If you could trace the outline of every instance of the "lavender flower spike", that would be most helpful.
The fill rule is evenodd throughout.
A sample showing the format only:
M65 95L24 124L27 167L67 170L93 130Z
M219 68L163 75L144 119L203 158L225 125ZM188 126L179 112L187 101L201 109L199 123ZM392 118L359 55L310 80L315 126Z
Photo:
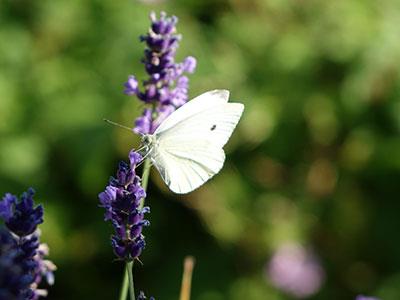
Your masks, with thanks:
M176 34L176 24L178 20L175 16L168 18L165 12L160 12L160 17L158 20L154 11L150 15L151 25L147 35L141 36L141 41L146 43L145 55L142 61L149 76L147 80L143 81L143 90L139 89L138 81L135 76L130 75L125 85L125 94L130 95L136 95L138 99L149 105L144 111L141 117L136 118L134 132L144 134L151 134L167 116L188 101L188 89L189 81L187 77L182 74L187 73L193 73L196 67L196 59L190 56L185 58L183 62L179 63L175 63L175 56L181 36Z
M140 179L135 172L135 167L142 159L141 155L133 151L129 153L130 165L124 162L120 162L116 177L111 177L109 183L104 192L99 194L100 206L105 209L105 219L112 222L115 232L111 238L111 242L115 255L119 258L128 261L139 257L145 245L144 237L142 234L142 228L149 225L149 221L144 219L144 214L150 211L149 207L140 208L140 202L146 195L144 190L140 184Z
M4 222L9 231L3 228L0 233L0 299L31 300L37 300L39 297L47 295L47 290L38 288L44 276L48 284L51 285L55 282L53 273L56 267L51 261L44 259L48 254L48 247L44 244L39 243L40 232L37 228L37 225L43 222L43 209L41 205L34 207L34 191L31 187L27 192L22 195L20 199L11 194L6 194L0 202L0 217Z

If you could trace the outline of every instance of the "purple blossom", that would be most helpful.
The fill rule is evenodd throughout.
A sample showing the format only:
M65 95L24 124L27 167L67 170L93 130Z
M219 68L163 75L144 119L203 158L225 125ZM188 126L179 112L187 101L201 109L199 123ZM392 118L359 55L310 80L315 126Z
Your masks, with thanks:
M194 73L196 66L196 59L190 56L185 58L181 63L175 63L175 56L181 36L176 34L176 26L178 19L174 16L168 18L165 12L160 12L160 17L158 20L154 11L150 15L151 25L147 35L141 36L141 41L146 43L146 47L142 61L149 76L149 79L143 81L143 90L140 90L138 81L135 76L131 75L128 77L128 81L124 84L125 88L124 93L128 95L136 95L139 99L150 106L143 111L143 115L136 119L134 131L141 134L151 134L167 116L188 101L188 87L189 81L187 77L182 74L187 73Z
M47 244L41 243L37 248L36 253L33 258L36 263L34 282L32 286L34 289L34 296L32 299L36 300L40 297L45 297L48 293L46 289L40 289L39 286L43 279L44 278L48 285L53 285L55 281L54 272L57 268L53 262L49 260L45 259L49 254L49 248Z
M128 95L135 95L138 91L138 83L136 79L133 75L131 75L128 77L128 81L124 84L125 88L124 93Z
M12 299L37 300L39 297L47 295L47 290L39 288L43 277L46 277L46 281L51 286L54 282L54 277L53 272L56 268L54 264L45 258L48 254L48 247L44 244L40 244L39 238L40 233L36 226L43 222L43 209L41 205L34 207L34 191L31 187L27 192L22 195L20 199L11 194L6 194L0 202L0 217L5 223L9 231L2 229L0 236L0 299ZM6 270L11 262L12 270ZM7 288L3 288L4 283Z
M150 222L144 219L144 214L150 211L149 207L145 207L141 208L141 200L146 196L145 192L140 183L140 178L136 175L135 170L136 166L142 159L141 155L135 151L131 151L129 155L130 165L125 162L120 162L116 177L111 177L109 183L104 192L99 194L100 206L105 209L105 213L104 217L106 221L111 221L115 231L111 238L111 243L115 254L119 259L130 260L137 258L141 253L146 244L142 232L143 226L148 226Z
M41 224L43 221L43 209L41 205L34 207L33 201L34 191L31 187L27 192L23 193L19 201L16 196L11 194L7 193L0 202L0 217L4 220L6 225L12 232L21 237L31 234L36 230L38 224Z
M280 247L275 253L269 263L267 270L268 277L272 284L279 289L297 298L305 298L315 293L319 290L324 279L324 272L315 256L309 251L301 246L288 244Z
M355 299L356 300L379 300L379 298L371 297L362 295L358 295Z

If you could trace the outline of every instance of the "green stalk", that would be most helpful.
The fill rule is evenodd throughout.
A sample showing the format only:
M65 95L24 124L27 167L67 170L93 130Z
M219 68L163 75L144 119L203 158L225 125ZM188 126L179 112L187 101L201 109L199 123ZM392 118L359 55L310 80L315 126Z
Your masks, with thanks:
M120 294L119 300L125 300L127 299L128 289L129 287L130 292L130 296L131 300L135 300L134 285L132 270L133 266L133 261L131 262L127 262L126 265L123 281ZM143 171L142 176L142 187L146 192L147 188L150 171L151 163L150 159L146 159L144 163ZM145 199L143 198L140 203L139 208L143 208Z
M122 285L121 289L120 294L119 300L126 300L128 291L129 283L128 279L128 275L127 268L125 268L125 270Z
M129 282L130 300L135 300L135 294L134 285L132 269L133 269L133 261L126 263L126 267L128 275L129 281Z
M142 176L142 187L146 192L147 188L150 171L151 164L151 160L147 158L144 163L143 171ZM145 198L142 198L139 207L140 209L143 208L145 200Z

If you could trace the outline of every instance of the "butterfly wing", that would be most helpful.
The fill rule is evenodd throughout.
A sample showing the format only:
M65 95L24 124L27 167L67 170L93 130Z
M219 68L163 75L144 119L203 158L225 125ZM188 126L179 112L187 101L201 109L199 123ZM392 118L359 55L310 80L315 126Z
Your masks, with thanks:
M244 109L243 103L227 103L228 91L213 91L204 94L187 103L169 116L155 132L156 142L151 157L162 178L173 192L181 194L190 192L200 186L220 171L226 158L222 148L227 142L238 122Z
M225 158L224 152L221 148L203 144L197 143L195 144L188 144L184 147L171 147L167 149L160 148L156 151L153 161L160 174L164 181L173 192L180 194L189 193L200 186L214 175L219 172L223 165Z
M212 90L204 93L196 97L179 108L164 120L156 130L154 134L159 134L169 129L185 119L186 119L197 113L209 108L213 107L218 104L223 104L228 102L229 96L229 91L225 90Z

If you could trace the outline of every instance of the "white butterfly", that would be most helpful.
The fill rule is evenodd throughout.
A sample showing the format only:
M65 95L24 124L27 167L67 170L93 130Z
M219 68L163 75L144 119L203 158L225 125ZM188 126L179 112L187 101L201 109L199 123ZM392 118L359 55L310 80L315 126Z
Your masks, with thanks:
M238 122L244 109L244 105L240 103L228 103L229 91L225 90L214 90L205 93L193 99L175 111L163 121L153 134L143 136L143 143L148 155L164 181L173 192L180 194L188 193L199 187L221 170L225 159L225 154L222 148L227 142Z

